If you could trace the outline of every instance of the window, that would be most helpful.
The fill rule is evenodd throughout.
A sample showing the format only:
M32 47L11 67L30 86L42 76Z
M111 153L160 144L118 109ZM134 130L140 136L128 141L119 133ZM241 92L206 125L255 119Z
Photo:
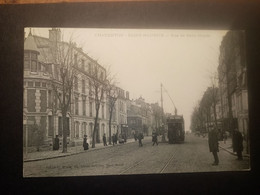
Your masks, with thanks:
M104 105L102 105L102 119L104 119Z
M35 61L31 61L31 72L37 72L37 62Z
M82 93L85 93L85 80L82 80Z
M74 85L76 92L78 89L78 79L75 75L74 80Z
M62 97L61 93L57 94L59 95L58 106L59 110L61 108L61 104L60 99L61 101Z
M35 87L40 87L40 84L42 83L38 82L35 82Z
M89 95L92 96L92 85L90 79L89 82Z
M28 82L28 87L33 87L33 82Z
M52 92L50 89L48 92L48 108L51 108L52 106Z
M82 102L83 106L82 104L83 108L83 114L85 117L86 113L86 100L84 98Z
M78 115L78 99L79 98L75 97L75 114Z
M93 107L92 109L93 105L92 107L92 102L88 103L90 104L89 108L90 112L90 116L91 118L93 113L92 112Z

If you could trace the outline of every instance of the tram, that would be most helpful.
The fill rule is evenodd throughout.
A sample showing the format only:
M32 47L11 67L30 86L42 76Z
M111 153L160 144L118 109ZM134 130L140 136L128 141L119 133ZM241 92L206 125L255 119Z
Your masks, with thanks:
M181 143L184 142L185 136L184 119L182 115L170 115L166 120L167 125L168 129L168 138L169 144L177 143Z

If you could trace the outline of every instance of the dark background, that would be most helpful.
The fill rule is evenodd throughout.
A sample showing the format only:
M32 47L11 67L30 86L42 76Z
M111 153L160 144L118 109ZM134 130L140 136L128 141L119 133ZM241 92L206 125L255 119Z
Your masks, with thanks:
M258 158L260 137L260 127L258 115L260 100L259 92L259 60L260 56L259 43L260 5L255 2L249 3L244 1L228 2L230 3L211 1L193 1L162 2L143 2L89 3L25 5L0 5L0 66L1 70L0 83L1 88L0 95L1 115L0 119L1 161L1 191L24 193L30 192L41 193L90 193L103 191L105 193L111 192L116 194L153 193L160 194L187 193L191 194L198 193L206 194L211 193L215 194L220 193L235 194L254 192L260 192L258 185L259 157ZM246 30L246 48L248 69L249 107L249 117L251 148L251 171L240 172L187 173L152 175L106 176L46 178L23 178L23 142L22 138L23 94L23 57L24 27L71 27L116 28L146 28L187 29Z

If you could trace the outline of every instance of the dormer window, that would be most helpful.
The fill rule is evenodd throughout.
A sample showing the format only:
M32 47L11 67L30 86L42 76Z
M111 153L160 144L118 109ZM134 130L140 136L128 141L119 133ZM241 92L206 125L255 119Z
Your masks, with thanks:
M38 67L37 54L31 51L25 51L24 54L24 70L29 70L34 73L37 73L38 72L38 68L36 67Z
M31 59L37 59L37 55L35 53L31 53Z
M32 62L31 60L31 72L37 72L37 61L33 60Z

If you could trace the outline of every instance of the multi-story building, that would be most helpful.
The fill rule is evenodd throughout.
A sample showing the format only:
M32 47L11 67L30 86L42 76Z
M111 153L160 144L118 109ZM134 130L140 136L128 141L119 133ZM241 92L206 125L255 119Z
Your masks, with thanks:
M161 127L162 121L162 113L163 113L162 109L159 105L158 103L153 103L151 104L152 116L152 125L154 128L159 129L160 125Z
M233 124L233 128L237 128L243 135L248 144L248 102L247 79L247 73L245 55L245 46L244 31L229 31L224 37L220 47L219 68L218 66L219 82L220 95L221 109L221 113L222 119L228 121L228 119L232 117L234 121Z
M117 88L117 92L118 94L116 104L117 111L116 116L117 114L118 128L119 134L127 134L127 136L130 136L128 132L127 130L127 101L126 97L125 92L124 90L118 87ZM126 131L127 131L127 132L123 132Z
M71 103L68 108L66 123L67 125L67 135L69 145L81 144L85 134L91 144L93 133L95 113L95 99L93 85L93 80L102 82L106 76L106 70L96 61L90 57L74 44L71 49L68 49L68 43L62 42L60 29L52 28L49 32L49 37L47 38L34 35L30 32L24 43L24 116L28 126L27 141L29 147L35 144L36 135L33 126L37 126L42 139L41 145L51 145L53 139L57 134L61 139L63 135L62 126L62 120L61 105L58 99L63 97L61 89L54 90L53 85L61 87L60 65L57 59L61 54L57 47L64 48L75 72L74 81L74 85L71 94ZM107 126L106 98L104 93L104 97L101 101L98 122L98 128L96 136L97 143L101 140L102 134L106 132Z
M127 120L129 128L135 131L144 131L142 132L146 135L151 135L152 133L153 117L152 112L151 105L145 102L145 100L141 97L138 98L138 99L131 101L131 103L129 106L128 104Z

